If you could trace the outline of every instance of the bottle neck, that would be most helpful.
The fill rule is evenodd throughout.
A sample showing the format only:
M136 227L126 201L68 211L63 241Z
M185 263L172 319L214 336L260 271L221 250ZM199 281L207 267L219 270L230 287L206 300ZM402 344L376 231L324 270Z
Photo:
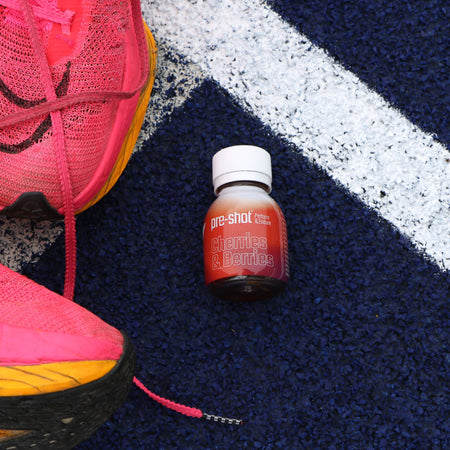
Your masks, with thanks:
M227 183L217 188L216 192L215 192L217 196L225 192L228 192L232 190L246 189L254 191L262 191L267 194L271 193L271 188L267 185L263 183L252 181L236 181Z

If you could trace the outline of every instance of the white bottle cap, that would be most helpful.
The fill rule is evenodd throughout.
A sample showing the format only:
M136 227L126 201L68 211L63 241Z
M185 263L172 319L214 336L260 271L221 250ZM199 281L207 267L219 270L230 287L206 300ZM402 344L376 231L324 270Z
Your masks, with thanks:
M213 156L212 163L212 176L214 191L217 194L218 189L225 184L237 181L250 181L262 183L268 187L269 193L271 190L272 177L271 162L271 156L267 151L257 146L245 145L238 145L225 148L219 151Z

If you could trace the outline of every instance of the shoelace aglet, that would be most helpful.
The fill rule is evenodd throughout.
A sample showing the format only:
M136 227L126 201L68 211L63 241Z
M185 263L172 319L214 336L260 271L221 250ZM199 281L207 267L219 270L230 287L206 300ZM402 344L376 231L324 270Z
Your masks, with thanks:
M198 409L185 406L164 398L157 395L151 391L135 376L133 379L134 384L150 397L152 399L164 406L187 416L199 418L203 418L207 420L213 421L224 424L238 425L242 425L243 421L238 419L226 418L219 416L207 414Z
M203 413L202 419L203 418L207 420L213 421L225 424L236 425L242 425L243 421L239 419L227 418L219 416L207 414L208 413Z

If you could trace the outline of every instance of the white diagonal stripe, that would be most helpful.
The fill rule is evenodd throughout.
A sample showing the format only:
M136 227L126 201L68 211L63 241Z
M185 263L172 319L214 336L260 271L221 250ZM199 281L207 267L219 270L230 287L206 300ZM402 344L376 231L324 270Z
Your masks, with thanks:
M183 61L180 61L181 57L177 54L171 53L166 47L164 41L157 43L158 47L158 55L157 72L155 81L150 99L144 124L135 147L134 151L140 151L145 142L157 129L164 119L170 115L175 109L181 107L185 101L189 98L194 89L202 83L204 76L197 65Z
M282 19L262 2L255 0L243 0L236 2L217 0L153 0L142 5L149 24L159 41L165 42L200 67L202 71L237 98L241 105L256 115L279 135L291 141L304 155L322 167L335 179L361 198L366 204L374 208L444 268L450 268L450 197L448 151L431 137L410 122L351 73L345 70Z
M52 244L61 233L63 229L62 225L62 221L32 221L24 219L14 219L0 218L0 240L1 244L0 263L19 272L24 265L40 256L48 246Z

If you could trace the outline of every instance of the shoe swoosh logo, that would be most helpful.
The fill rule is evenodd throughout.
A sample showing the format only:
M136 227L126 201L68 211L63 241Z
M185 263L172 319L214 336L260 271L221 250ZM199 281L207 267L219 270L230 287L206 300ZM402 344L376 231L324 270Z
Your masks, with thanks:
M20 153L39 141L50 128L52 124L50 114L48 114L29 137L16 144L6 144L0 143L0 151L9 154L16 154ZM8 88L8 86L0 79L0 93L13 104L23 109L28 109L43 103L47 101L45 98L37 100L30 100L22 98L18 96ZM55 90L57 97L61 97L67 94L70 77L71 62L67 62L66 69L60 81Z

